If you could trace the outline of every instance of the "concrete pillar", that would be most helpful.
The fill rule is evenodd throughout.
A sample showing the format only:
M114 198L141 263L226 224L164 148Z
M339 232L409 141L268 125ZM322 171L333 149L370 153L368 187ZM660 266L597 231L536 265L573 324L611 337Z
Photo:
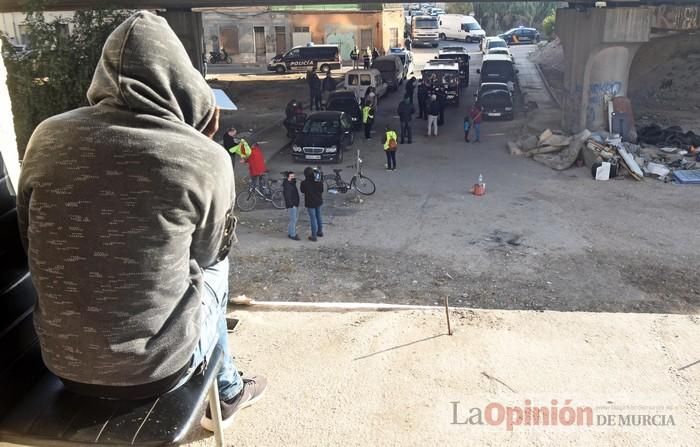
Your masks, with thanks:
M164 17L182 42L194 66L201 72L203 72L203 55L204 49L203 30L203 26L201 13L189 10L173 9L159 12L160 16Z
M557 33L561 40L566 61L564 82L563 113L563 129L576 134L586 128L593 131L607 128L607 110L606 101L607 97L625 96L627 91L630 66L637 51L644 42L648 42L651 28L651 9L634 7L630 8L596 8L579 11L575 9L557 9Z

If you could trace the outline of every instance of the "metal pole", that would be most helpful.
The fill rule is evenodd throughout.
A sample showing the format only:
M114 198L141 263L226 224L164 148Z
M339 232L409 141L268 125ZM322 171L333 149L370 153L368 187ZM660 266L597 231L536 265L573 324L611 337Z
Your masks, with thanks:
M448 331L448 335L452 335L453 334L451 328L449 310L449 296L445 296L444 301L445 310L446 314L447 325Z

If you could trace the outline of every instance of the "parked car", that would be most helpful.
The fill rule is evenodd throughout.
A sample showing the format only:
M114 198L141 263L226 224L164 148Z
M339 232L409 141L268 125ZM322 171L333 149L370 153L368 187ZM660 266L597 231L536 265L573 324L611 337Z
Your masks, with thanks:
M457 61L459 65L461 84L462 87L468 86L469 82L469 65L470 57L463 47L443 47L439 52L436 58L439 59L453 60Z
M483 116L486 118L504 118L510 120L514 118L513 96L507 84L501 83L486 83L481 84L476 95L476 103L483 108Z
M354 129L358 129L362 126L361 109L354 92L347 90L338 90L330 93L326 105L326 110L331 111L339 111L344 112L349 117Z
M477 20L472 16L457 14L444 14L439 17L439 36L441 40L446 40L450 39L463 40L467 42L478 42L485 37L485 33L481 28Z
M379 70L375 69L355 69L347 71L345 75L344 84L346 89L354 92L358 102L364 97L368 87L374 87L378 99L386 95L388 88L387 84L385 83Z
M413 74L415 69L414 58L412 51L407 50L404 48L391 48L389 53L399 56L404 66L404 79L407 79L410 74Z
M498 36L504 40L508 45L516 44L535 43L539 43L541 39L539 32L533 28L520 27L518 28L514 28Z
M291 49L283 55L275 56L270 62L266 68L270 71L274 71L278 73L297 71L305 72L311 69L327 72L334 69L340 69L342 65L342 61L338 45L311 45L309 46L298 46Z
M421 73L423 79L430 79L434 74L437 78L438 82L442 82L445 89L447 103L458 105L460 100L460 74L458 61L452 60L436 59L428 61Z
M490 49L487 54L492 55L499 54L508 56L513 62L514 60L513 56L509 48L505 47L496 47Z
M347 114L341 111L324 111L313 113L308 117L303 129L296 137L292 145L292 156L295 161L333 161L337 163L342 162L344 150L354 142L354 135L351 121Z
M480 49L483 54L487 54L490 49L500 47L507 48L507 44L502 38L498 37L487 37L481 41Z
M517 82L517 76L518 71L514 67L513 61L507 55L492 55L488 54L483 57L481 68L476 71L480 76L480 85L489 82L503 83L509 86L509 90L513 91Z
M379 70L383 79L392 90L398 90L399 85L404 81L404 67L399 56L390 54L388 55L381 56L372 61L371 68Z

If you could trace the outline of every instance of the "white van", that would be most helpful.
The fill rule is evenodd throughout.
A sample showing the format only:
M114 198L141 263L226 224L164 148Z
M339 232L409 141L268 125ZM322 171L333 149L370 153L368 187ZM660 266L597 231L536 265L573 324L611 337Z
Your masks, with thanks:
M485 31L482 30L477 20L473 16L454 14L445 14L439 16L439 36L441 40L446 40L450 39L463 40L467 42L480 42L485 36Z
M383 80L381 72L376 69L354 69L346 72L344 82L345 89L354 92L358 102L363 99L369 87L374 87L376 92L377 99L383 97L388 92L388 86Z

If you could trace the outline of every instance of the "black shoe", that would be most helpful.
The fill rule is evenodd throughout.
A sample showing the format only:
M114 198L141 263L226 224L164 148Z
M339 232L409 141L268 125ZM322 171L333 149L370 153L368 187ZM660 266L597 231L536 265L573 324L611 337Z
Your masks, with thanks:
M323 232L317 232L317 237L322 237L324 236Z
M317 242L317 238L312 236L310 236L309 235L308 240L315 242Z
M243 389L238 395L227 401L221 401L220 404L222 416L222 429L229 427L232 423L238 411L251 405L259 400L265 392L267 385L267 379L263 376L255 376L248 379L243 379L244 384ZM204 429L214 432L215 428L211 413L210 407L208 405L207 409L200 422Z
M297 236L299 235L291 236L288 235L288 239L289 238L293 240L298 241L301 239Z

